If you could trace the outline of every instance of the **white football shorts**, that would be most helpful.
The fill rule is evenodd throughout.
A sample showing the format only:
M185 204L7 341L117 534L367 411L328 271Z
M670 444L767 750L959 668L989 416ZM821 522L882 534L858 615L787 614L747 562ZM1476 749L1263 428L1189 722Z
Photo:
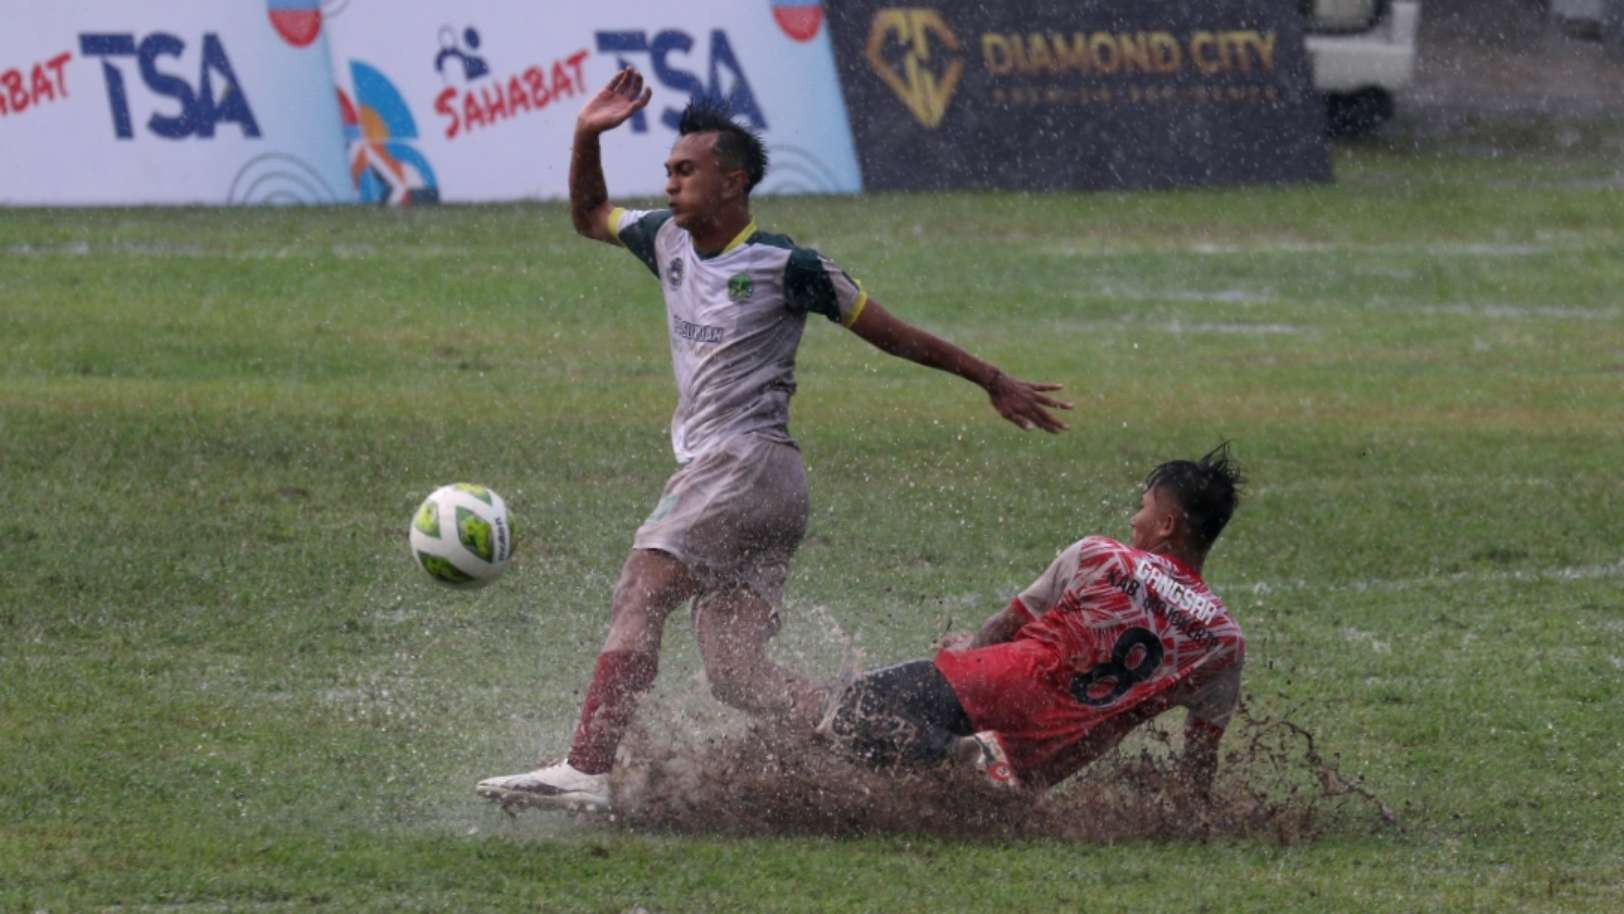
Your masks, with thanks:
M668 481L655 509L635 534L633 548L661 550L680 560L708 593L744 585L776 609L781 600L791 558L804 535L809 513L807 477L801 454L795 445L748 434L729 438L680 468Z

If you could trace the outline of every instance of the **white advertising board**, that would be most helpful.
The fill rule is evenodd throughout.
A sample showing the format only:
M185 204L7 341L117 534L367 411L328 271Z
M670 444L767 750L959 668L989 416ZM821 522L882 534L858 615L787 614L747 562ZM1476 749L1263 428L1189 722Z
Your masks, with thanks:
M325 17L339 91L343 95L352 166L363 201L477 201L567 197L569 154L576 112L620 67L637 66L654 92L647 110L603 139L604 165L611 195L658 196L664 188L663 162L676 135L676 115L693 95L712 94L730 102L736 117L761 132L773 163L758 193L857 192L860 179L821 3L762 0L629 1L609 4L475 0L402 4L391 0L346 0Z
M226 3L191 0L63 0L6 11L0 26L0 205L494 201L566 197L572 125L581 105L622 66L638 66L655 94L648 109L604 139L604 165L611 192L619 198L660 196L664 185L663 162L676 135L677 114L691 97L709 93L730 102L736 117L761 132L773 163L758 194L856 192L862 186L821 2L814 0L628 0L615 4L505 0L236 0Z
M339 118L326 39L316 27L318 0L238 0L232 3L204 3L191 0L68 0L14 5L4 13L0 36L0 204L22 205L346 202L356 197L345 169L344 144L333 126Z

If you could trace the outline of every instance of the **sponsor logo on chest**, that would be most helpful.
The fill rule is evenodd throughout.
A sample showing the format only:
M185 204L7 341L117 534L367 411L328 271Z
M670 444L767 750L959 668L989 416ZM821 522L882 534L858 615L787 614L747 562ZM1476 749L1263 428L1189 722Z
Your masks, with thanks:
M692 342L705 343L719 343L723 341L724 335L724 329L719 326L707 325L690 322L677 317L673 317L673 332L676 337Z

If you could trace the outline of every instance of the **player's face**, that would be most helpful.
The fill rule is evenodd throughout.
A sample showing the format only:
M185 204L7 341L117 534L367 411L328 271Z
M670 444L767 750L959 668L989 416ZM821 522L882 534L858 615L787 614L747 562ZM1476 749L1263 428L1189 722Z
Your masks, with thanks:
M737 184L736 175L724 172L714 152L717 136L713 133L695 133L679 137L666 161L668 206L677 225L690 231L715 217Z
M1133 548L1151 551L1170 540L1176 527L1178 513L1172 499L1161 492L1160 488L1151 488L1143 492L1139 510L1129 519L1132 534L1130 544Z

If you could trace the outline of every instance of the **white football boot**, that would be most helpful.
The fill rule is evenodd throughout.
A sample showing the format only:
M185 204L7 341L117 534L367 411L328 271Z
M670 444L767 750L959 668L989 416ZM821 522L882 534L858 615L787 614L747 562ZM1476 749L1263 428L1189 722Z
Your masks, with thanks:
M497 802L505 809L520 807L590 812L606 812L610 809L609 781L607 773L589 774L574 768L566 760L527 772L484 779L476 785L476 793L480 796Z

